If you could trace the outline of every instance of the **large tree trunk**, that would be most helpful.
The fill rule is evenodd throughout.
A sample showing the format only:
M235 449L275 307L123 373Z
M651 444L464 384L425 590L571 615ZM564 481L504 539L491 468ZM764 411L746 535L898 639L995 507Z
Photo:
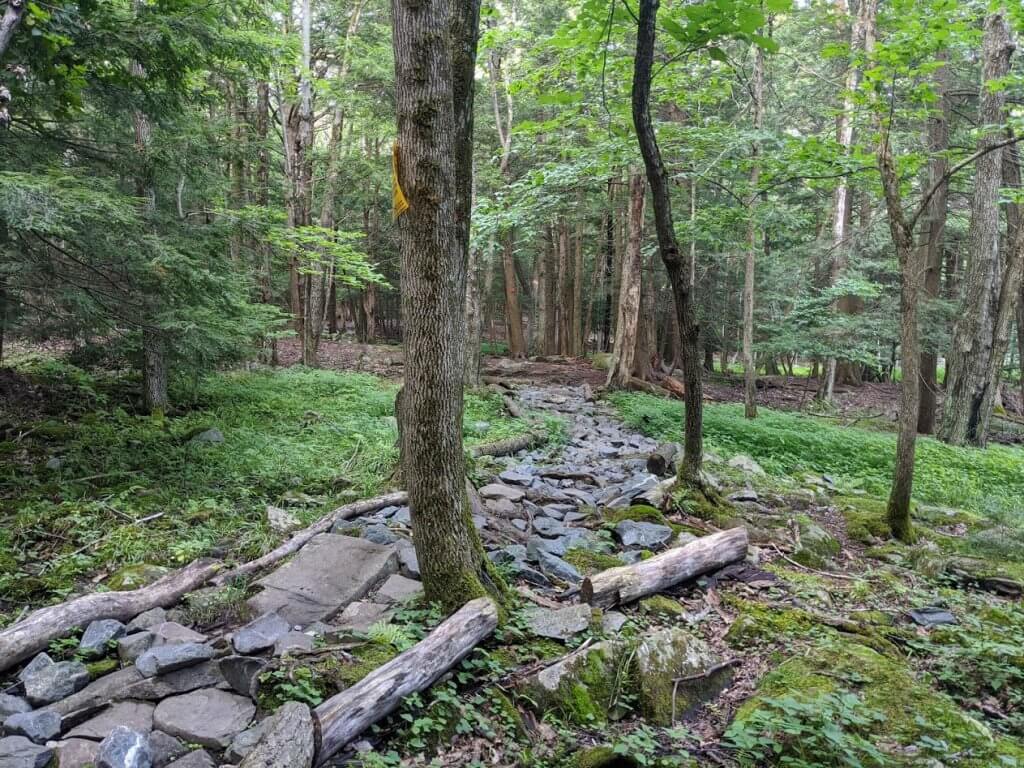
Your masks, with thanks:
M643 175L638 172L630 174L629 235L620 277L619 313L616 328L615 339L607 381L608 388L624 389L628 387L632 378L637 344L637 336L641 291L641 252L646 186Z
M513 359L525 359L527 352L522 321L522 313L519 297L519 292L514 260L515 236L515 230L510 228L503 234L502 255L502 260L504 284L506 327L509 357Z
M936 57L941 66L934 73L935 86L939 99L936 111L929 117L927 136L929 154L928 171L928 189L936 189L924 215L920 247L923 251L925 269L923 296L926 302L938 299L940 293L947 210L948 188L941 183L950 165L945 155L949 143L949 122L951 107L948 94L949 82L948 51L942 49ZM936 349L923 349L921 356L921 388L917 430L924 435L934 432L938 389L937 372L938 355Z
M568 225L563 216L559 221L558 232L558 300L557 312L558 320L558 353L565 356L572 356L573 299L572 272L569 231Z
M977 159L968 238L969 266L963 285L963 296L955 325L952 345L947 362L947 387L940 437L948 443L980 442L982 438L978 430L982 404L989 381L989 363L992 352L995 309L993 305L994 286L999 278L999 192L1002 176L1002 148L995 147L1005 138L1000 126L1004 119L1005 95L1002 90L993 90L989 84L1004 77L1008 73L1014 47L1005 16L1000 12L991 14L985 20L979 123L989 128L979 142L979 151L985 151Z
M761 167L760 163L761 147L759 139L754 142L752 149L753 162L750 172L751 197L748 212L747 248L744 266L742 347L744 363L745 394L744 399L744 413L746 418L751 419L757 417L756 392L756 365L753 348L754 324L754 300L756 253L759 229L756 222L756 206L761 196L757 191L760 181ZM756 45L752 91L753 127L758 134L763 128L765 71L765 58L763 49Z
M462 434L466 272L468 256L472 165L472 95L480 10L479 1L453 5L442 0L392 0L400 184L411 206L399 220L399 248L401 259L401 298L405 348L405 382L397 401L402 472L408 488L414 536L426 597L451 611L488 591L497 593L501 587L489 576L488 563L470 517L466 488Z
M640 282L640 308L637 327L636 342L633 364L633 377L645 381L650 381L654 379L655 364L658 358L655 269L658 258L653 252L645 265L641 262L641 269L638 278Z
M702 423L703 389L699 343L699 330L691 280L690 258L684 258L676 239L672 214L668 175L664 166L651 119L649 105L656 31L656 17L660 0L640 0L639 19L632 90L632 116L651 191L660 254L667 271L672 290L681 333L685 395L684 456L681 466L681 476L688 483L702 487Z

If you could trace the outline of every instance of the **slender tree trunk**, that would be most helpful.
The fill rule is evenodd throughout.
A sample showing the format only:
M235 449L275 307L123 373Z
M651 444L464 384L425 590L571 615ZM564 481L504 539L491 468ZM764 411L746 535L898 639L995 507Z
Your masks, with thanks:
M515 230L510 228L503 234L502 257L505 298L507 339L510 359L525 359L527 351L523 331L522 312L519 300L519 292L514 260L515 236Z
M479 248L470 247L467 269L466 322L467 327L465 356L463 372L463 383L465 387L472 388L480 386L482 315L480 261Z
M576 212L577 220L574 242L574 262L572 314L572 356L577 357L583 357L583 293L584 271L583 230L580 194L577 192L577 208Z
M927 179L928 189L936 189L924 215L920 247L923 251L925 269L923 296L926 302L939 298L946 227L948 190L941 182L949 166L945 153L949 145L949 119L950 115L948 51L942 49L936 58L940 65L934 74L935 84L939 99L936 111L929 117L927 136L929 155ZM938 351L924 348L921 355L921 382L920 401L917 430L924 435L934 432L938 389L937 372Z
M595 254L593 266L590 278L590 285L583 322L581 355L587 355L590 348L590 342L593 330L594 309L604 272L600 254Z
M544 256L546 260L544 291L544 314L543 355L554 355L558 353L558 273L557 238L553 227L548 225L547 230L548 236Z
M757 417L756 392L756 365L753 348L754 326L754 304L756 252L759 243L756 208L760 195L757 191L760 182L761 166L760 162L761 144L759 138L752 146L752 164L750 172L751 202L747 212L748 222L746 257L744 266L743 309L743 330L742 345L744 364L745 393L744 398L744 413L746 418L752 419ZM763 128L765 71L765 58L763 49L756 45L752 89L753 127L759 133Z
M269 131L270 97L269 83L261 80L257 85L257 91L254 129L256 146L255 204L265 209L269 207L270 154L267 142ZM270 305L274 303L272 249L266 238L260 236L256 245L256 249L260 259L259 274L260 298L263 303ZM263 351L266 361L275 366L278 364L278 346L276 337L272 337L265 343Z
M604 303L602 310L601 349L606 352L611 350L612 342L613 285L615 254L614 180L610 178L607 185L608 189L608 202L604 217L604 254L603 269Z
M989 381L989 363L992 353L994 322L997 309L993 305L994 286L999 278L999 192L1002 176L1002 149L991 149L977 158L968 237L969 267L963 286L963 296L955 325L952 345L947 363L947 387L940 437L950 444L984 441L978 431L982 404ZM1014 46L1004 14L992 13L986 18L983 48L983 65L979 121L981 125L992 126L979 141L979 151L997 145L1005 136L999 125L1004 121L1005 96L1002 90L993 90L988 84L1007 75Z
M645 266L641 257L640 284L640 309L636 339L636 349L634 357L633 370L634 377L646 381L654 380L655 364L657 360L657 328L656 305L655 267L658 257L653 253Z
M452 611L473 598L502 590L491 571L471 519L467 497L462 436L466 272L468 256L472 165L472 95L480 9L479 2L453 4L440 0L393 0L392 8L399 157L399 181L411 206L399 220L399 247L401 258L401 297L405 346L405 382L395 407L399 418L402 473L408 488L414 537L426 598Z
M564 356L572 356L572 334L573 320L572 316L573 300L572 274L569 231L567 223L563 217L559 220L558 234L558 303L557 307L558 325L558 353Z
M619 312L611 361L606 386L615 389L627 388L633 373L637 342L637 335L641 293L641 252L646 185L643 175L638 172L630 174L629 191L629 233L626 250L622 263L618 308Z
M681 253L676 239L672 215L668 176L662 160L650 114L650 95L656 31L656 17L660 0L640 0L638 28L632 90L632 116L651 192L660 253L671 285L681 332L685 396L684 455L680 470L682 480L702 488L702 422L703 388L699 347L699 328L691 283L691 269L688 258Z

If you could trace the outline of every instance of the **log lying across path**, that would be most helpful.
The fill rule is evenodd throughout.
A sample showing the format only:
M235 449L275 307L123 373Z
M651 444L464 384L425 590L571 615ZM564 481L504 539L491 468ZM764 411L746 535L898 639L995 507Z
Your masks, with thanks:
M492 633L498 624L498 610L493 601L485 597L470 602L442 623L423 640L391 661L380 667L356 684L324 702L314 710L317 733L316 765L321 765L370 726L392 712L406 696L426 689L468 655L476 645Z
M738 527L699 538L681 547L674 548L636 564L612 568L585 579L581 588L582 599L594 606L608 608L621 603L628 603L743 559L747 554L748 536L745 528Z
M86 595L58 605L45 607L35 611L25 618L0 632L0 672L46 649L53 640L63 637L73 628L84 626L95 619L108 618L128 620L152 608L169 606L177 603L186 594L200 587L210 579L222 565L218 560L200 559L179 570L169 573L146 587L128 591L100 592Z
M529 449L546 442L547 438L545 434L532 432L503 440L471 447L469 451L472 456L477 457L486 455L495 456L506 456L516 453L521 450Z
M648 472L660 476L664 476L670 474L675 474L675 469L676 461L681 452L681 448L679 444L674 442L667 442L660 445L648 456L646 464Z

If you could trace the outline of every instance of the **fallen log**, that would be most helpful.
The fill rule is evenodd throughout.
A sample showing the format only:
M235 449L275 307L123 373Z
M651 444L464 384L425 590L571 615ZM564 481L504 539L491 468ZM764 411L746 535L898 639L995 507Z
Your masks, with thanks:
M99 592L83 596L62 604L41 608L0 632L0 672L46 649L52 641L65 636L75 628L83 627L95 619L109 619L128 620L152 608L174 605L185 595L206 583L221 566L219 561L201 558L180 569L169 573L145 587L127 591Z
M295 534L283 543L268 553L254 560L217 575L211 582L219 586L246 575L260 570L281 560L297 551L317 535L328 532L336 522L370 513L389 506L398 506L407 503L408 495L404 490L372 498L351 503L337 508L311 525Z
M666 375L660 382L663 387L674 397L678 399L685 399L685 387L681 382L670 375Z
M485 597L471 601L442 623L423 640L391 661L380 667L356 684L324 702L313 711L317 735L316 765L322 765L367 728L392 712L406 696L426 689L465 658L480 642L494 631L498 622L498 610L493 601Z
M546 442L547 438L543 433L527 433L518 436L499 441L475 446L469 449L471 456L476 457L485 455L496 456L507 456L522 450L531 448Z
M677 547L635 564L608 569L584 580L581 589L581 599L594 606L609 608L621 603L628 603L743 559L747 555L748 537L745 528L738 527L699 538L681 547Z
M668 442L660 445L648 457L646 465L648 472L660 476L664 476L670 474L675 474L675 466L676 460L680 453L680 447L678 443L672 442Z

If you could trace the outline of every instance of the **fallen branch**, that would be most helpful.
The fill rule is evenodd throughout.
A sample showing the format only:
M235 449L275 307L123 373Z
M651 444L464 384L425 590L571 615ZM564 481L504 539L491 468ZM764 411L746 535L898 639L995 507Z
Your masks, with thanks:
M802 564L794 560L781 551L779 547L773 543L771 545L775 552L783 559L792 565L800 569L823 576L843 580L848 580L855 581L860 579L860 576L834 573L820 570Z
M146 587L128 591L102 592L86 595L61 604L42 608L0 632L0 668L1 672L45 649L54 640L65 636L75 628L82 627L94 620L107 618L128 620L152 608L176 604L185 594L205 584L221 566L219 561L204 559L194 561L182 569L169 573Z
M635 564L608 569L584 580L581 589L582 599L594 606L609 608L621 603L628 603L743 559L747 555L748 535L744 528L738 527L696 539L682 547L674 548Z
M485 455L496 456L505 456L513 454L519 451L531 448L546 442L547 438L545 434L532 432L507 439L479 445L469 448L470 453L474 458Z
M262 569L281 560L297 551L317 535L328 532L336 522L367 514L389 506L398 506L406 503L408 496L406 492L401 491L351 503L337 508L316 522L295 534L272 551L256 559L221 574L212 579L212 583L219 586L238 578Z
M479 598L468 603L441 624L423 640L391 661L380 667L356 684L324 702L314 710L314 716L319 736L315 764L322 765L366 729L393 711L406 696L426 689L465 658L480 642L495 630L498 620L497 606L488 598Z

